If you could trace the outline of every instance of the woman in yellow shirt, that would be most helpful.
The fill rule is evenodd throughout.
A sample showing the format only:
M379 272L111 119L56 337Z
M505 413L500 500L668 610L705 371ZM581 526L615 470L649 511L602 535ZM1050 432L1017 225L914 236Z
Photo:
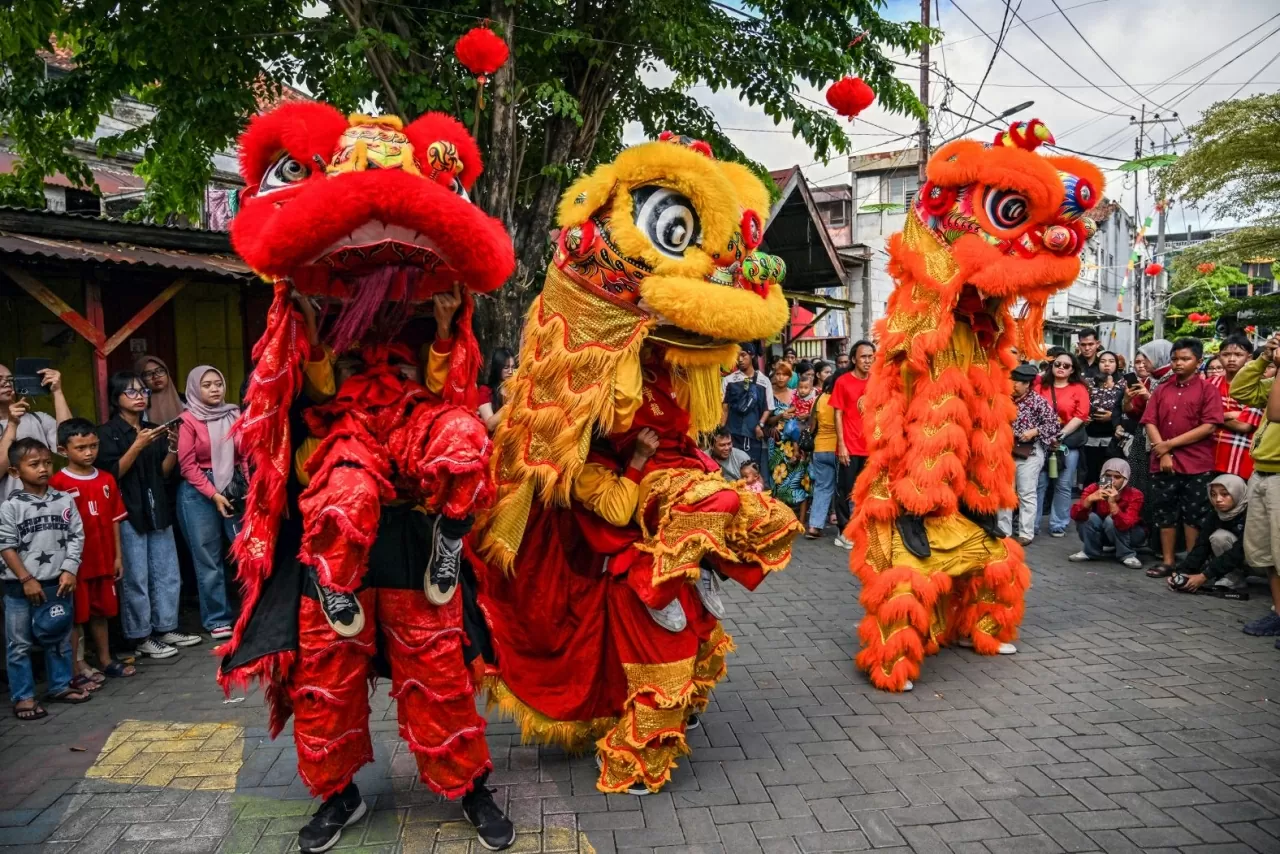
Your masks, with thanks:
M835 421L835 411L831 405L831 394L834 384L834 377L828 377L812 409L809 428L814 437L814 449L811 456L809 472L813 491L806 534L807 539L819 539L826 524L836 487L837 459L843 441Z

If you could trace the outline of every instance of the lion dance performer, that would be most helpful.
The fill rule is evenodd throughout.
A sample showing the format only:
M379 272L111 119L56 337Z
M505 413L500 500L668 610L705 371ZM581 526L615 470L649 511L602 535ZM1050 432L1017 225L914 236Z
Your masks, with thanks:
M508 383L493 468L499 499L479 530L481 606L491 628L498 669L487 679L491 701L520 723L525 738L581 750L597 742L601 791L648 794L669 780L692 716L704 709L733 643L720 626L722 575L754 590L768 573L785 567L799 525L786 505L723 479L716 464L698 449L694 437L721 422L721 366L733 363L740 341L774 336L788 318L781 260L758 251L768 199L764 186L743 166L717 161L705 143L667 133L660 140L632 147L571 186L560 203L558 244L542 292L528 314L519 368Z
M954 641L987 655L1012 653L1030 577L1020 546L996 526L997 511L1015 506L1010 370L1016 365L1012 347L1034 359L1043 356L1042 325L1046 299L1076 279L1080 252L1095 226L1088 214L1102 196L1103 176L1094 166L1077 158L1040 156L1034 149L1054 139L1042 123L1035 119L998 134L992 145L964 139L942 146L927 163L927 179L907 216L904 231L891 238L889 271L897 283L876 330L880 345L862 406L870 457L855 486L856 513L849 526L852 570L862 582L861 649L855 660L877 688L893 691L911 690L924 656ZM1010 308L1019 299L1026 301L1021 320L1015 321Z
M471 527L470 513L494 497L487 466L492 444L475 414L479 350L471 330L472 294L498 288L514 268L513 248L501 225L471 204L466 193L482 169L477 145L457 120L430 113L405 126L395 117L345 116L328 105L294 102L256 118L239 141L246 195L231 228L235 249L275 290L265 332L254 348L255 365L239 430L253 464L242 531L234 546L245 603L218 677L225 690L258 679L265 688L273 738L292 714L300 777L323 804L298 836L302 852L327 850L366 809L352 776L374 758L369 728L369 684L376 674L389 675L401 732L429 789L461 802L483 845L494 851L511 845L515 832L485 784L491 763L465 648L464 597L459 597L462 539ZM432 304L436 328L421 365L395 340L416 305ZM311 298L341 306L327 333L337 364L320 344Z

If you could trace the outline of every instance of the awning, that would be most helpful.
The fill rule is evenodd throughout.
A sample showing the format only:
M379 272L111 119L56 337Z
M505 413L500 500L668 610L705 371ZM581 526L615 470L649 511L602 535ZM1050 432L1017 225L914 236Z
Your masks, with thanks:
M219 277L247 278L253 276L252 270L240 259L234 255L193 253L181 250L138 246L125 243L105 243L49 238L0 230L0 254L10 253L19 255L88 263L125 264L210 274Z
M132 190L142 190L145 186L144 179L129 172L111 170L104 168L90 168L94 182L103 196L109 196ZM59 186L76 189L93 189L78 186L60 172L53 175L45 176L42 182L46 185ZM0 173L12 173L20 159L10 152L0 152Z

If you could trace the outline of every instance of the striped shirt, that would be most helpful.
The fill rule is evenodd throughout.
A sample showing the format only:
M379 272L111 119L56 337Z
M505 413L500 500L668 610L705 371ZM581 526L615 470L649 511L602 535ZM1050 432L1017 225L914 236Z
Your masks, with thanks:
M1238 433L1222 427L1214 432L1215 456L1214 465L1215 471L1237 475L1247 480L1254 469L1251 448L1254 432L1262 421L1263 411L1259 408L1246 406L1230 396L1230 382L1223 376L1210 381L1221 393L1224 412L1239 412L1238 421L1253 427L1249 433Z

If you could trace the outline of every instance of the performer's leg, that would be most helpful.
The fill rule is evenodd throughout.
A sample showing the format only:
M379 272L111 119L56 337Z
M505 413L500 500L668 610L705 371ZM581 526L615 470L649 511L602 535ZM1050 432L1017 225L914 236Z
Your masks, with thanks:
M376 648L372 620L355 637L342 637L336 634L323 615L320 602L309 593L301 599L298 657L291 676L290 696L294 712L294 731L300 777L314 795L326 798L343 790L359 768L374 759L368 725L369 709L368 663ZM366 614L375 607L374 591L363 591L359 596Z
M476 710L473 684L463 656L462 600L457 598L444 606L432 606L420 590L379 589L377 593L379 621L392 674L392 696L396 699L400 733L416 759L422 781L432 790L451 799L466 794L492 766L485 736L485 721Z
M865 564L859 575L864 583L860 600L866 613L859 626L859 636L863 646L856 656L856 666L866 671L873 685L883 690L894 691L910 690L913 680L918 677L924 656L937 650L930 638L930 628L940 592L938 582L944 591L950 588L950 580L946 575L928 576L909 566L897 565L878 572Z
M985 655L999 654L1003 644L1010 644L1016 639L1024 608L1023 597L1030 584L1030 573L1024 561L1023 549L1015 541L1007 540L991 541L989 561L971 576L965 588L965 599L959 612L957 630L960 638L971 638L975 651Z

